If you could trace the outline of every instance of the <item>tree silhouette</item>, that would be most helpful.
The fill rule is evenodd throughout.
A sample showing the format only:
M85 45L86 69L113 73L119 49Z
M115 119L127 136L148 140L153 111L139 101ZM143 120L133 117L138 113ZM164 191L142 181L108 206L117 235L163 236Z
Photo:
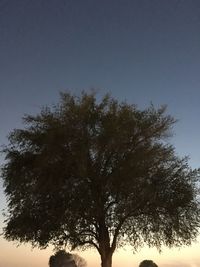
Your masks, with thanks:
M139 267L158 267L156 263L155 263L151 260L146 260L142 261L139 265Z
M68 253L64 250L60 250L58 251L54 254L54 255L50 257L49 262L49 267L78 267L80 266L76 265L75 260L74 262L73 255L69 253Z
M143 245L153 246L159 249L164 245L169 247L174 246L188 245L197 236L199 224L199 208L197 198L197 184L198 172L188 167L187 158L182 159L177 156L173 146L168 143L170 132L175 120L165 112L165 107L155 109L152 105L144 110L140 110L134 105L119 102L108 95L97 101L95 94L83 92L81 96L77 97L67 93L62 93L60 102L56 106L43 108L37 116L24 116L25 129L14 129L9 136L10 143L4 150L7 159L2 172L5 191L8 201L8 211L4 235L6 239L22 242L31 242L33 246L38 246L44 248L51 243L59 248L66 245L74 249L78 247L82 248L95 247L101 256L102 267L110 267L112 263L112 256L116 248L122 246L127 243L131 244L134 250Z

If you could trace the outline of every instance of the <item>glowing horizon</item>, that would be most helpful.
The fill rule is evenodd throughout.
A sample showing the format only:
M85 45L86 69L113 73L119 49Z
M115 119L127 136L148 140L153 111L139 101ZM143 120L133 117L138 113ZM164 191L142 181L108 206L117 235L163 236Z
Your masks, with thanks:
M200 265L199 244L200 246L199 239L198 242L189 247L168 249L169 248L164 248L161 254L154 248L150 249L146 247L139 250L139 252L134 254L131 250L131 246L127 246L115 252L113 256L113 267L121 267L119 266L128 267L137 267L142 260L149 259L153 260L160 267L169 267L167 266L176 267L180 266L185 267L196 267ZM54 253L53 248L48 248L44 250L32 249L30 245L23 245L16 247L13 242L8 242L1 238L0 241L1 252L0 259L0 267L39 267L48 266L48 261L50 256ZM94 250L89 250L84 252L78 251L73 251L70 253L76 253L83 257L87 262L89 267L100 267L100 258L98 253Z

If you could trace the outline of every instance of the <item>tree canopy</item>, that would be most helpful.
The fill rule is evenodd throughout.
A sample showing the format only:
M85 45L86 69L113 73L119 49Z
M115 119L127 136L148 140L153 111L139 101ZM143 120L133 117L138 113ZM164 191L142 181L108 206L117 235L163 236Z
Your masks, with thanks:
M158 267L156 263L155 263L151 260L143 260L139 265L139 267Z
M3 168L4 189L8 200L8 211L4 235L6 239L22 242L31 242L33 246L45 247L50 243L58 247L69 245L72 249L94 247L100 252L103 267L111 267L112 255L116 248L128 243L135 249L144 245L154 246L159 249L164 245L169 247L174 246L188 245L197 236L199 224L199 207L197 199L197 183L198 173L189 167L187 158L181 158L177 156L174 147L168 142L175 119L171 116L166 114L166 107L162 106L156 109L153 105L143 110L125 102L120 102L108 95L104 96L101 100L97 100L95 94L83 92L80 96L75 96L69 93L62 93L60 101L57 105L43 108L38 115L25 115L24 120L24 129L16 129L11 132L9 138L10 143L4 150L6 157L6 162Z
M58 250L54 255L50 256L49 261L49 267L86 267L87 265L87 264L84 258L83 258L77 254L73 254L69 253L64 250Z
M68 253L64 250L60 250L58 251L53 255L49 258L49 267L80 267L76 265L74 260L72 256L72 254Z

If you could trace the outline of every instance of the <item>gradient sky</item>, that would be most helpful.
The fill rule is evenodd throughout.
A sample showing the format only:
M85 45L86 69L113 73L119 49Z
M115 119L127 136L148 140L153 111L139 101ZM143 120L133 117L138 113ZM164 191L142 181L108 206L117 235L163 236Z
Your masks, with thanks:
M179 120L174 129L175 136L170 141L175 145L178 155L190 155L190 163L193 168L200 167L200 20L200 0L0 0L0 145L7 143L6 135L14 128L22 127L21 119L24 114L37 113L43 105L50 105L57 102L59 98L59 92L68 89L75 93L79 93L83 89L97 88L99 95L109 92L116 98L137 104L142 108L146 107L152 102L156 107L162 104L167 104L169 113ZM199 243L193 246L179 251L164 249L160 256L156 251L144 249L137 254L133 255L130 248L117 253L114 260L114 266L137 266L142 259L151 258L162 267L174 266L193 267L200 266ZM44 251L35 250L31 251L30 246L16 248L13 244L0 238L0 267L38 267L47 266L48 258L52 252L51 249ZM89 267L97 267L99 263L98 255L90 251L83 254L88 262ZM0 182L0 232L3 225L2 209L6 207L5 195L3 195L2 182ZM3 164L2 155L0 160Z

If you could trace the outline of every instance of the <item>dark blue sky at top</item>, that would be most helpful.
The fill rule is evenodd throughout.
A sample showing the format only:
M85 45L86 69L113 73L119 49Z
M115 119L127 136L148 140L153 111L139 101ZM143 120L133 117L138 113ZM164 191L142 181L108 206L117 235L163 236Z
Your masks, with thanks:
M37 0L0 0L0 126L0 144L5 144L7 135L14 127L21 127L21 119L24 113L37 113L42 105L56 103L59 98L59 92L69 88L76 94L82 89L97 88L101 94L109 91L116 98L137 104L142 108L147 106L152 101L156 106L163 104L168 104L168 112L180 120L174 130L176 134L172 141L180 155L188 154L191 158L191 164L194 168L200 166L200 53L200 0L195 0Z

